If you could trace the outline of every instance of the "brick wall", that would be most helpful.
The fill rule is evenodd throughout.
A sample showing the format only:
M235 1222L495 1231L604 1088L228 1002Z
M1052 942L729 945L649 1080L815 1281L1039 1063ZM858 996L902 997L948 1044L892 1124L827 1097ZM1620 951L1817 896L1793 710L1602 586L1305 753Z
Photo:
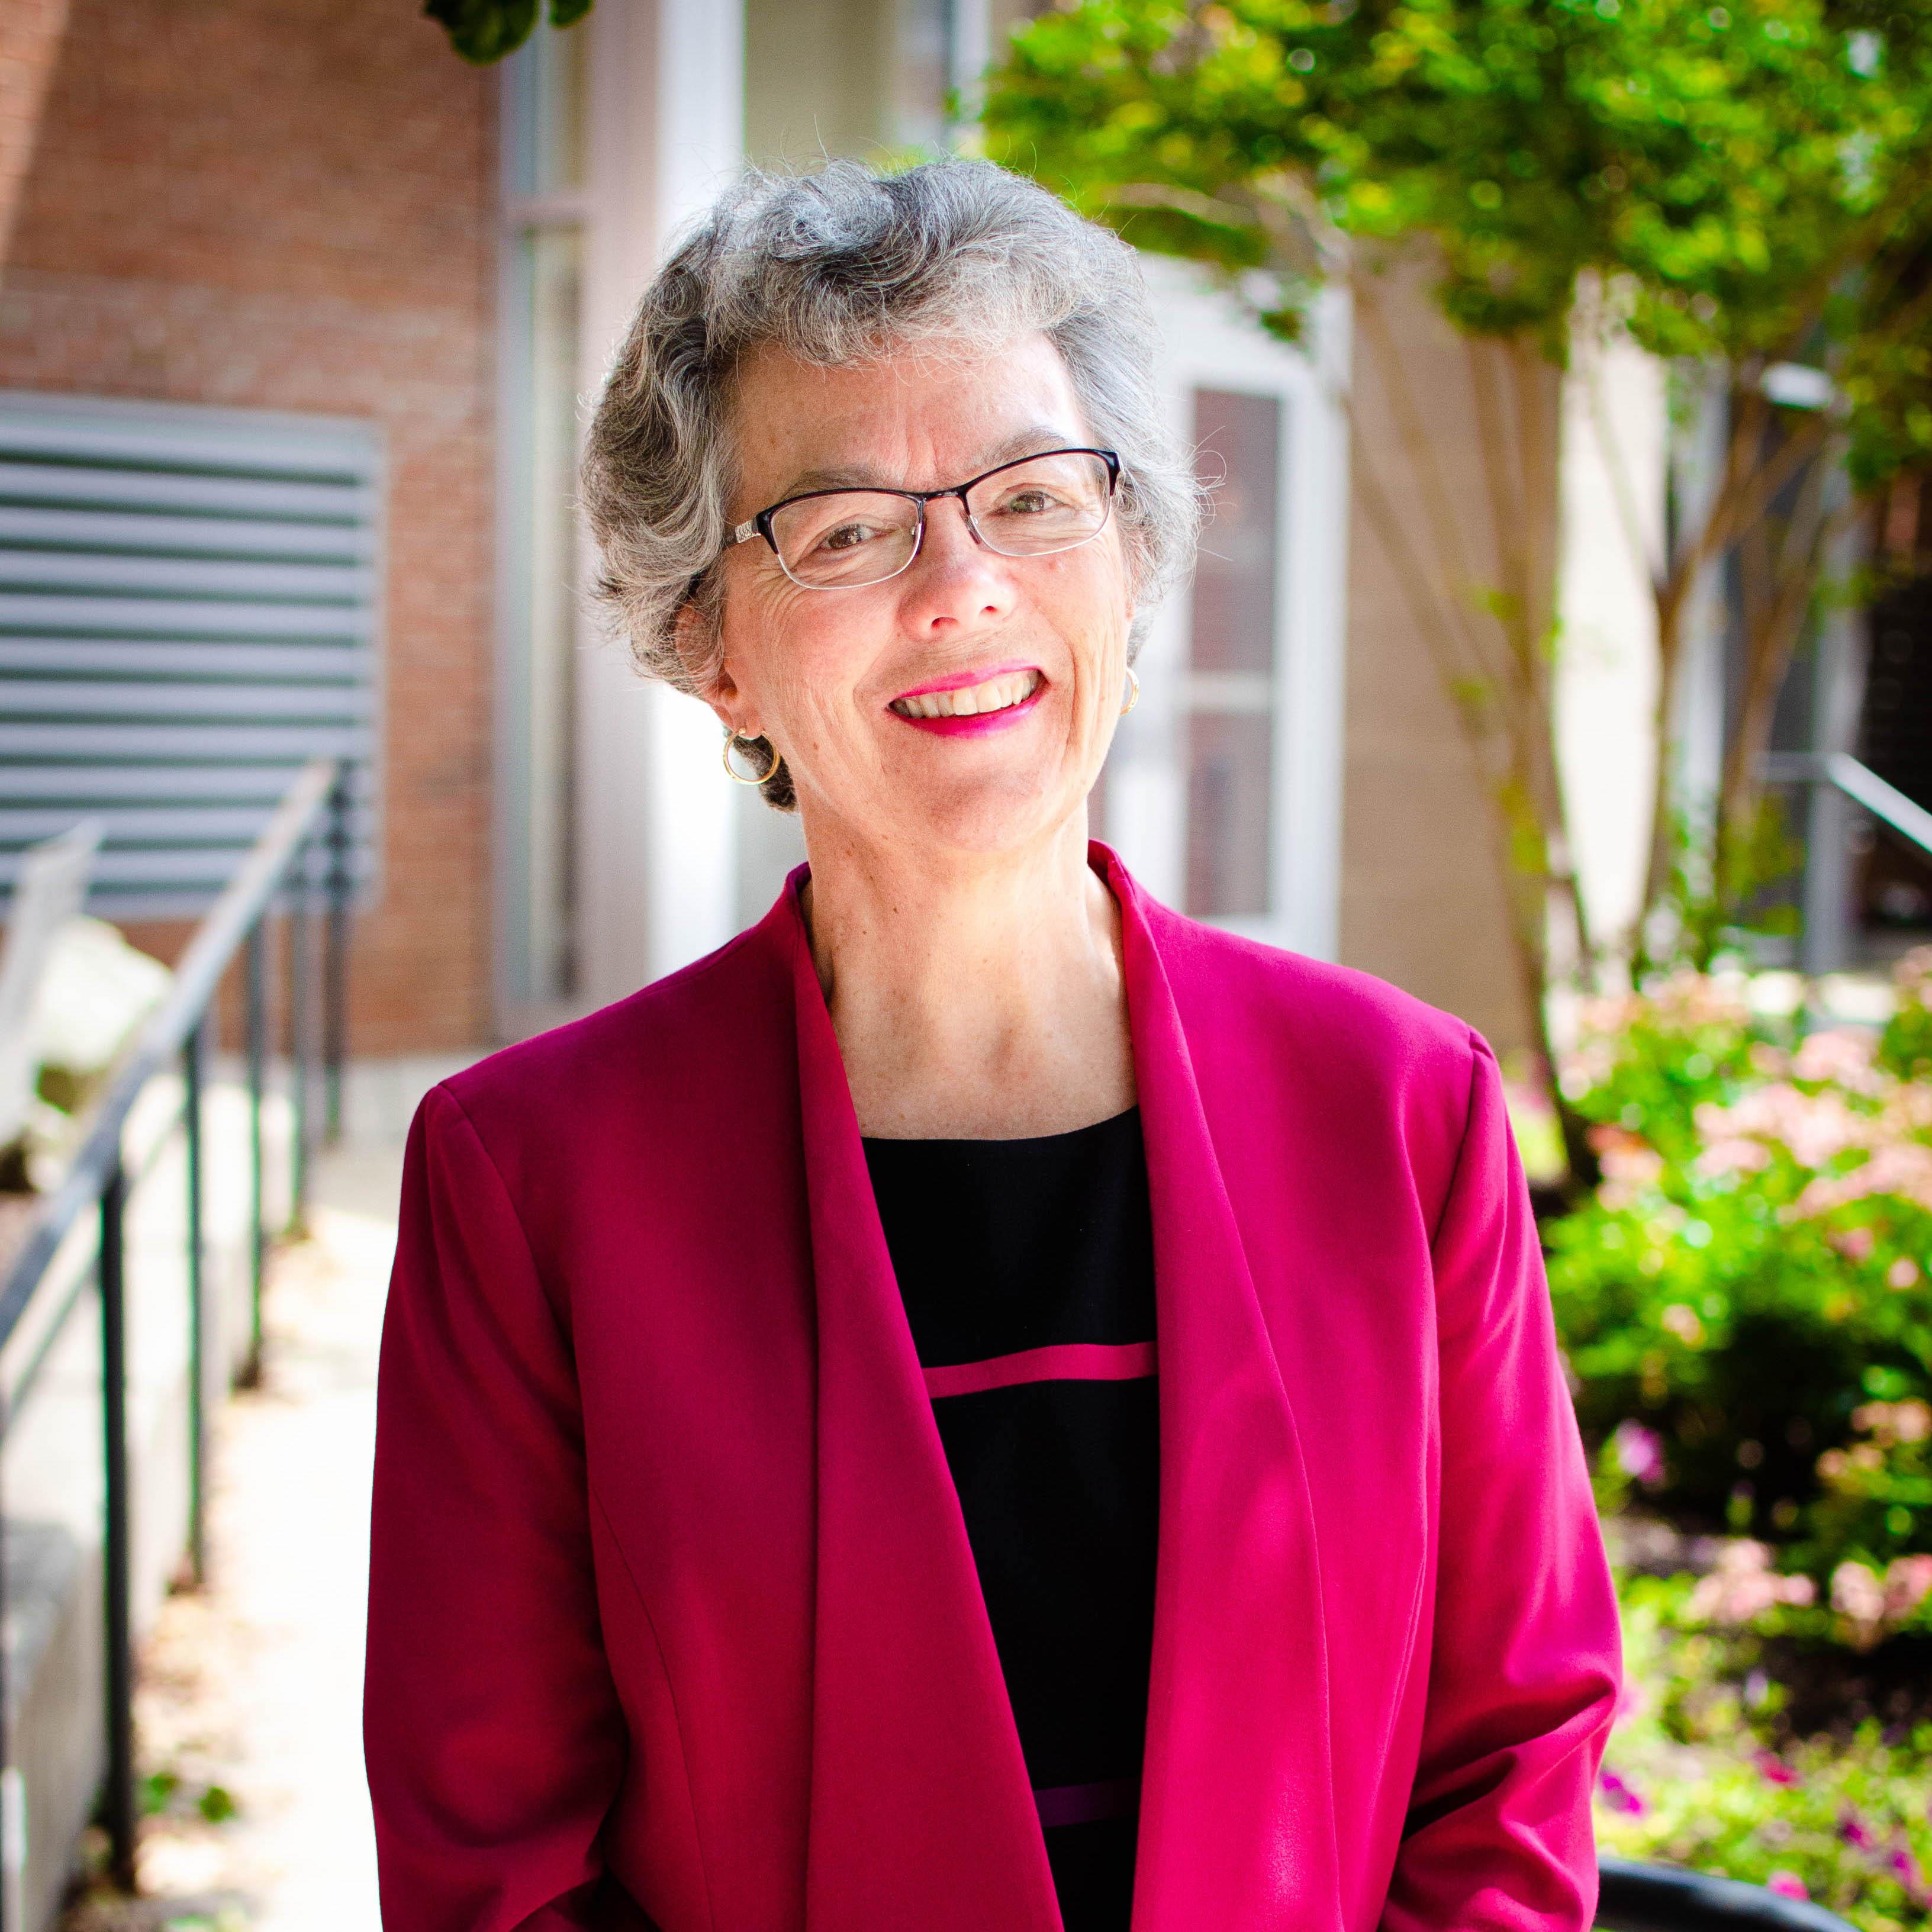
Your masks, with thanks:
M382 898L356 937L351 1043L356 1053L456 1050L489 1036L492 444L494 80L464 66L409 0L71 0L0 277L0 386L373 417L385 427L389 459ZM26 89L0 57L0 116ZM0 0L0 27L56 8ZM0 218L9 157L19 138L0 118ZM137 937L166 953L181 936L156 928Z
M0 261L3 262L20 191L34 153L47 81L53 69L68 10L68 0L0 0Z

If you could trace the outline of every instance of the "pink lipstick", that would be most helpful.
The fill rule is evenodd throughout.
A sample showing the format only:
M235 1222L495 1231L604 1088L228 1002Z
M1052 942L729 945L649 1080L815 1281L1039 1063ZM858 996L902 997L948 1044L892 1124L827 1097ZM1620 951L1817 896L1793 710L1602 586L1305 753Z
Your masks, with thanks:
M944 736L979 735L1017 722L1035 706L1046 687L1045 678L1035 665L1015 663L994 667L976 668L932 680L899 694L887 706L902 722Z

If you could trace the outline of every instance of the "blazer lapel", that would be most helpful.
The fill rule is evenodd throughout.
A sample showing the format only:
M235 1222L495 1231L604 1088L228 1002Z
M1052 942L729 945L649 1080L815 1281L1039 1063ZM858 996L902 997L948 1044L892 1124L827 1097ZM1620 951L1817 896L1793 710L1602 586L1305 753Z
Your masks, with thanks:
M1122 908L1125 977L1151 1196L1160 1358L1161 1488L1154 1640L1133 1920L1135 1932L1234 1932L1293 1926L1308 1932L1340 1924L1340 1879L1333 1812L1326 1652L1314 1522L1303 1454L1207 1123L1168 971L1150 928L1148 904L1110 850L1092 849Z
M812 1763L806 1923L814 1932L1060 1932L1051 1874L976 1568L885 1246L842 1060L810 956L796 896L802 868L788 885L818 1335L817 1531Z

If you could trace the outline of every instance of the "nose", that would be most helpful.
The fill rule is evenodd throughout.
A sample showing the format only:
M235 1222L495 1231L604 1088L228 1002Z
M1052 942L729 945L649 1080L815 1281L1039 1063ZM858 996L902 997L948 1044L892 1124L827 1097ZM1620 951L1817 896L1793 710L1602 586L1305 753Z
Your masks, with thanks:
M963 502L955 496L933 500L926 506L926 528L920 554L906 574L905 613L915 628L928 633L1002 620L1012 608L1014 590L1005 560L980 542L971 530Z

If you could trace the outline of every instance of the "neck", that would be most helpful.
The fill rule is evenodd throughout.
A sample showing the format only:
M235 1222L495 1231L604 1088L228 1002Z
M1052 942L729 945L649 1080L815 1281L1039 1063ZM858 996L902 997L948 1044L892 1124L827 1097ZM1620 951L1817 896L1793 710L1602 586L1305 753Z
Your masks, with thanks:
M891 1137L998 1138L1062 1132L1124 1110L1134 1098L1119 954L1119 911L1106 887L1088 865L1084 810L1034 844L998 855L934 855L814 836L806 908L814 964L826 995L862 1131Z

